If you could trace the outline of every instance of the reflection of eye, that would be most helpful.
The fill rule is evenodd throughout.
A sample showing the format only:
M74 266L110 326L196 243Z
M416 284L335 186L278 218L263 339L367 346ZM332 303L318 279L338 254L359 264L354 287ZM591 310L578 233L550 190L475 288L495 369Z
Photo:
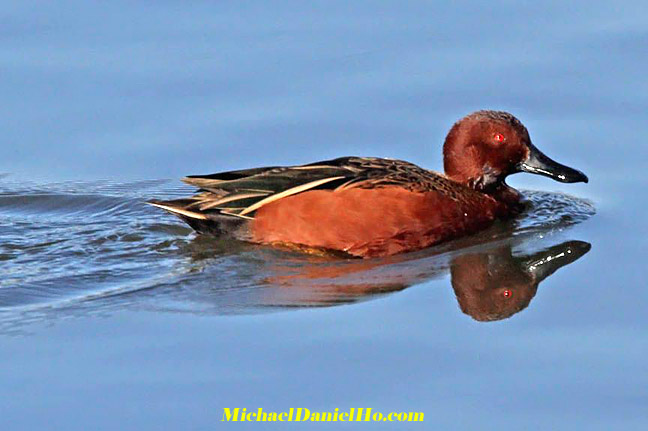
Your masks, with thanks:
M503 296L507 298L511 297L512 295L512 291L507 289L503 291Z
M501 133L496 133L494 136L494 140L499 143L503 142L505 139L504 135L500 134Z

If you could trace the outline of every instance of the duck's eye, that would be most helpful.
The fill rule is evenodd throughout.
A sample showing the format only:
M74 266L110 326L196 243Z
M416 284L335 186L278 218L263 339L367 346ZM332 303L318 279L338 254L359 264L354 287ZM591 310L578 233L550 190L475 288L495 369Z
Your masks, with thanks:
M499 143L503 142L505 139L504 135L499 133L496 133L494 136L494 140Z
M504 290L503 293L502 293L505 298L508 298L512 296L512 291L507 289L508 290Z

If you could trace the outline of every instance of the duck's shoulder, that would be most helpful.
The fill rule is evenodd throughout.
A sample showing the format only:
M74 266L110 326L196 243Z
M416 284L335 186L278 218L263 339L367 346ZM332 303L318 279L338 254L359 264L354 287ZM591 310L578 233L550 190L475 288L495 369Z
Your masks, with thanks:
M354 178L341 187L347 188L351 187L364 188L377 188L391 186L401 187L411 191L420 192L436 191L443 192L458 192L468 188L451 180L441 173L429 170L407 161L387 158L365 157L345 157L314 165L324 166L333 165L347 169L355 173Z

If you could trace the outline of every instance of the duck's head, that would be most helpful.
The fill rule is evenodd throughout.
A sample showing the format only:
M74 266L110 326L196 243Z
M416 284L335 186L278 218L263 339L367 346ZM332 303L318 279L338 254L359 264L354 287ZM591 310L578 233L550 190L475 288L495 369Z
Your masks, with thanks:
M578 170L559 164L545 155L533 145L526 127L515 117L507 112L497 111L478 111L463 118L453 125L445 140L444 149L444 167L446 175L450 178L477 190L486 191L497 189L504 181L507 176L519 172L527 172L546 176L563 183L588 182L587 176Z

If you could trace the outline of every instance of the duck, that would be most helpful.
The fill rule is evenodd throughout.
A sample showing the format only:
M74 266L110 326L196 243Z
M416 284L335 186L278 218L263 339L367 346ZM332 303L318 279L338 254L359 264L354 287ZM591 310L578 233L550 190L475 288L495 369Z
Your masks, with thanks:
M504 111L480 110L463 117L452 126L443 145L444 174L401 160L372 157L344 157L297 166L270 166L186 177L182 181L198 189L193 196L170 200L149 200L149 204L162 209L180 218L198 233L262 245L288 248L309 253L321 253L360 258L383 257L422 249L483 230L496 222L519 215L524 209L524 200L518 191L506 184L507 176L521 172L542 175L564 183L588 182L588 177L582 172L554 161L532 144L528 130L514 115Z

